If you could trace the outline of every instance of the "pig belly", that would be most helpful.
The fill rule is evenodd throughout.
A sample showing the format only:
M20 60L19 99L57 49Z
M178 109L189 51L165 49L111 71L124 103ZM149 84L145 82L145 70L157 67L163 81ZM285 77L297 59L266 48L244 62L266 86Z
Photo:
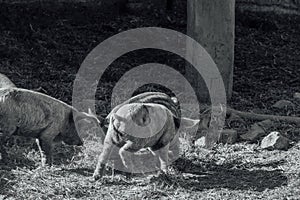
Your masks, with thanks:
M17 129L13 135L21 136L26 137L39 138L41 133L44 132L42 131L46 129L47 128L42 128L32 129L28 130L30 129L25 130L20 128L17 128Z

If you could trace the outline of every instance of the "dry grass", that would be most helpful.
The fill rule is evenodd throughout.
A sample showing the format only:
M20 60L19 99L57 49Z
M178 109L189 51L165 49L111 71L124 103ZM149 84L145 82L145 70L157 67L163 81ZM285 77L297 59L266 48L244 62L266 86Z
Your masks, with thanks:
M53 167L39 168L40 159L35 144L31 141L13 141L6 146L11 157L9 164L0 164L0 199L202 199L300 199L300 173L299 160L300 153L299 136L300 130L291 124L277 124L275 128L296 142L288 151L268 151L260 149L258 144L239 143L232 145L219 145L211 151L183 144L182 156L173 165L171 180L165 180L164 185L158 180L150 180L145 176L139 175L128 181L123 174L119 174L112 180L109 172L102 182L91 182L90 179L95 167L97 155L101 152L101 145L93 137L86 141L84 147L73 147L58 145L55 152L55 163ZM58 7L53 4L41 8L37 5L0 5L0 72L6 74L17 86L32 89L42 87L45 93L71 104L72 85L77 71L85 56L99 43L110 36L122 31L137 27L152 26L171 28L182 32L186 31L185 1L180 1L174 12L168 17L157 9L150 7L140 12L116 15L80 4L68 4ZM299 103L292 96L294 92L299 92L299 67L300 43L299 39L300 25L298 17L246 14L237 13L235 59L234 93L231 106L240 110L295 116L300 114ZM110 94L115 82L130 68L144 63L159 62L174 67L180 71L185 64L184 60L165 52L149 50L141 50L123 56L112 64L105 77L100 81L96 96L96 108L98 116L105 117L110 110ZM277 110L270 107L278 99L292 100L296 105L296 109ZM243 125L237 124L236 127L241 135L253 123L248 121Z
M173 166L171 180L163 183L157 180L151 181L148 176L141 175L128 179L122 174L116 174L113 180L111 176L110 170L102 181L92 182L91 176L96 162L96 157L101 147L97 148L92 146L80 148L74 154L74 149L65 147L58 152L70 151L64 155L56 153L57 166L42 168L38 167L39 157L36 151L25 148L12 148L10 152L16 160L8 165L1 166L1 196L13 199L83 199L151 199L155 198L178 199L183 199L187 198L194 199L280 199L284 197L297 198L300 192L298 188L300 183L299 174L299 161L300 144L295 145L287 151L268 151L262 150L255 144L240 143L233 145L219 145L212 152L199 148L191 148L185 151L181 158L177 160Z

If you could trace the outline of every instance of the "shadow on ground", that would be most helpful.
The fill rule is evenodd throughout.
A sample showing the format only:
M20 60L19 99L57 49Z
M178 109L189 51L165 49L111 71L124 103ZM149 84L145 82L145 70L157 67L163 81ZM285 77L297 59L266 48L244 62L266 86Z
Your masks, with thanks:
M15 176L10 172L12 171L8 171L4 169L3 170L1 166L0 167L0 195L7 195L7 193L10 189L14 183L15 182L11 181L15 179Z
M70 169L65 169L63 170L71 173L75 173L78 174L82 176L89 177L90 175L90 178L93 174L93 169L89 168L74 168Z
M266 189L273 189L287 184L287 178L281 170L267 170L265 169L271 167L275 168L283 163L283 161L275 161L270 163L262 164L252 163L248 165L240 166L235 163L227 163L223 165L218 165L212 161L208 162L203 161L196 163L190 160L183 158L179 158L174 164L174 168L176 172L174 176L170 177L170 185L174 184L185 189L190 190L201 191L209 189L225 188L232 190L246 190L263 191ZM111 171L106 173L107 177L103 178L102 182L106 185L130 185L137 184L133 181L111 179ZM72 169L63 169L71 173L75 173L87 177L91 177L94 169L84 168L76 168ZM133 176L137 178L141 176L144 177L146 176L137 174ZM116 171L115 174L121 174L126 176L126 173L121 173Z
M5 164L2 160L0 163L0 195L10 195L9 192L10 192L12 187L15 183L17 178L13 173L12 170L19 168L27 167L28 168L34 168L35 164L35 163L31 161L24 157L19 157L17 158L11 159L6 161ZM0 198L1 200L1 196Z
M187 174L181 179L175 181L182 187L188 189L199 190L201 191L207 189L225 188L235 190L246 190L263 191L266 189L271 189L282 186L287 184L287 178L281 170L270 170L257 169L245 168L239 169L229 165L217 165L213 162L209 162L196 164L189 160L182 158L177 160L175 166L179 171ZM272 166L281 164L276 162ZM260 167L264 167L261 164ZM265 165L270 165L270 163Z
M33 170L40 166L40 157L39 153L36 153L37 158L33 159L33 155L29 155L28 149L33 150L37 150L36 146L30 143L27 144L23 141L16 143L14 140L12 144L8 143L6 146L8 156L7 160L0 160L0 195L7 195L11 195L10 192L14 184L18 181L18 177L13 173L13 170L17 170L25 168L29 170ZM68 164L72 161L72 157L76 156L80 149L69 146L64 148L58 147L60 151L56 151L54 155L54 165Z

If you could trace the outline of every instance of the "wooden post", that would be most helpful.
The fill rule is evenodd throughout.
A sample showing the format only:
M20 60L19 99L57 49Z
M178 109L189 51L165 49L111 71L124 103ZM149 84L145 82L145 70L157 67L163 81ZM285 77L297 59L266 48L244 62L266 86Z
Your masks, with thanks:
M188 35L195 39L199 44L203 46L213 59L217 66L222 76L226 90L227 100L230 100L232 93L233 72L234 56L234 37L235 15L235 0L188 0ZM207 88L203 80L199 75L195 77L195 73L188 66L186 69L186 75L192 83L201 102L209 102L209 96ZM193 49L189 49L192 53ZM192 48L192 46L187 48Z

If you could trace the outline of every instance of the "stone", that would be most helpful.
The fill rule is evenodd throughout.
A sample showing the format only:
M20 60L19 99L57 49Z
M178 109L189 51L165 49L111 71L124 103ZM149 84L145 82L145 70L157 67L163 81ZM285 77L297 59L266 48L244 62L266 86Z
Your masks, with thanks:
M188 151L191 147L192 146L190 141L187 139L180 137L179 136L180 148L182 152L184 152Z
M280 100L276 102L272 107L280 109L289 108L294 108L295 106L295 104L288 100Z
M266 133L264 129L256 123L254 124L253 124L248 132L240 136L241 138L242 139L248 141L254 142L255 141L259 138L265 135L266 135Z
M195 146L197 147L201 147L201 148L205 147L205 136L200 137L202 138L197 139L194 143Z
M274 126L274 124L272 120L268 119L257 123L258 125L266 131L272 127Z
M222 131L220 135L219 142L220 143L228 144L232 144L236 143L237 139L237 131L232 129L225 129L223 130Z
M241 135L241 137L243 140L252 141L252 142L256 141L261 137L265 136L267 134L267 130L271 128L274 124L273 121L269 120L266 120L253 124L250 129L246 134Z
M270 133L270 134L263 138L263 140L261 142L261 148L271 150L275 149L280 150L287 150L290 144L290 140L287 138L281 135L279 132L275 131L273 132Z

